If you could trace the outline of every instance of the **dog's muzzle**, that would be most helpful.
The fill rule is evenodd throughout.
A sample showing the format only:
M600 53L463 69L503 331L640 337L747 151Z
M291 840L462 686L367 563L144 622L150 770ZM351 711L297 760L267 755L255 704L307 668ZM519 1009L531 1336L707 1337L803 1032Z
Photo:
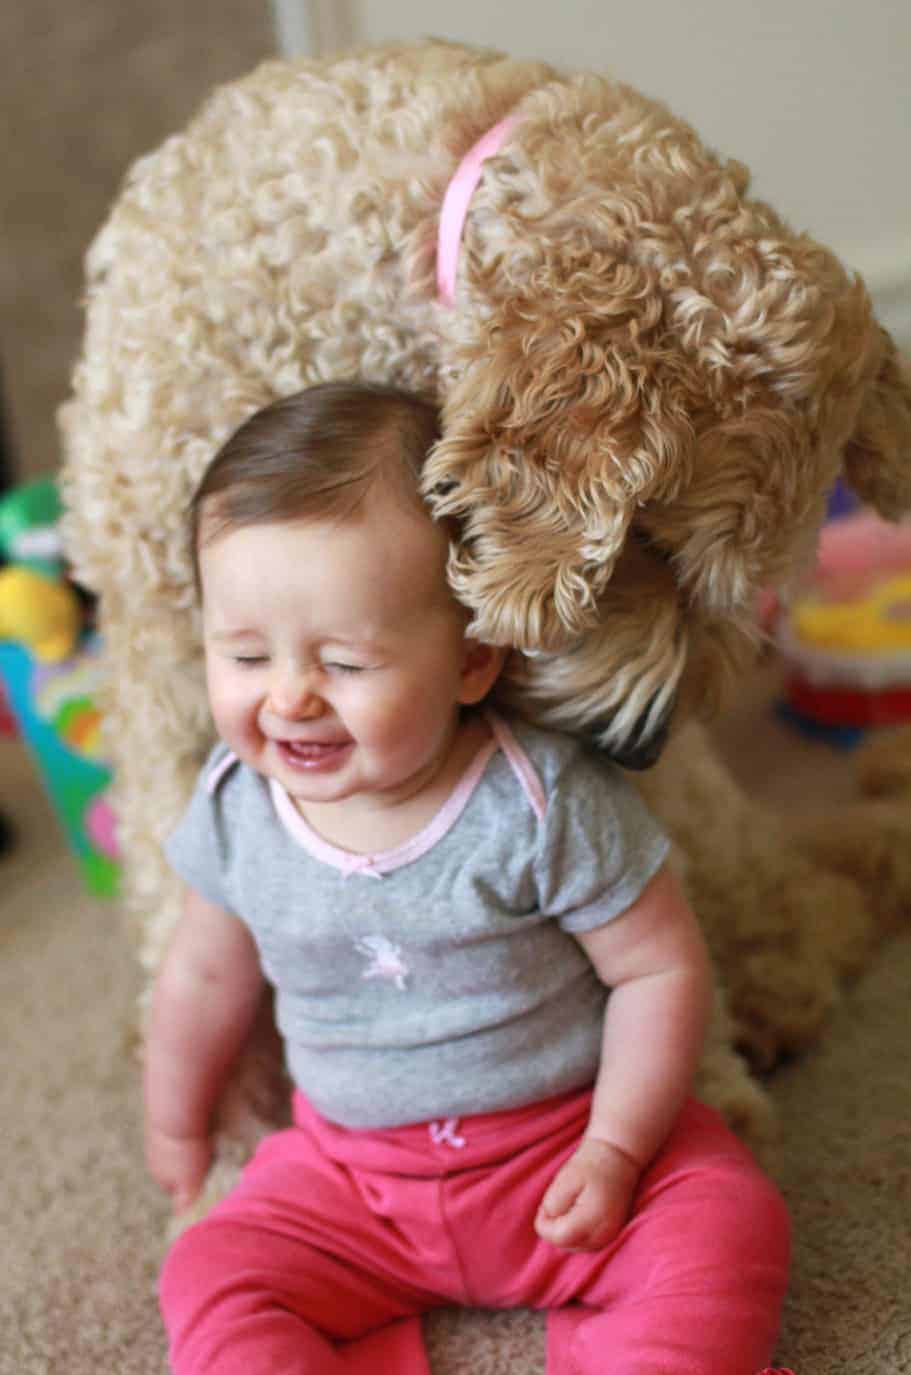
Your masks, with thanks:
M673 708L657 727L647 738L643 738L639 730L633 733L633 738L627 746L607 747L600 743L600 736L610 722L594 723L589 727L589 733L597 749L621 767L633 771L642 771L651 767L658 761L668 740L673 713ZM644 726L649 710L645 710L638 724Z

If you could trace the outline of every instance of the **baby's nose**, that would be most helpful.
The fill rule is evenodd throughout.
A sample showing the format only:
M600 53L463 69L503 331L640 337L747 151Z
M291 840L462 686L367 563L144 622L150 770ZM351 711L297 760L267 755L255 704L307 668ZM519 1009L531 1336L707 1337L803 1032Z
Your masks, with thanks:
M321 715L325 708L325 704L320 696L304 678L294 675L282 675L274 680L270 686L268 698L268 707L275 714L285 718L297 720L312 718Z

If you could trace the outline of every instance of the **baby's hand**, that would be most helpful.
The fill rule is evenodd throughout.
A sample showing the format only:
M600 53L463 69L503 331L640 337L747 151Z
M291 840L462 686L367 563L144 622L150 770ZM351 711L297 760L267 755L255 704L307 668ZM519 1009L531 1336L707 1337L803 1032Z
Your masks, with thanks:
M573 1155L560 1170L547 1190L535 1220L535 1229L541 1238L560 1248L570 1250L593 1250L605 1245L615 1237L627 1219L633 1194L640 1172L634 1161L617 1147L603 1141L586 1137Z
M176 1137L147 1125L145 1143L147 1164L153 1177L163 1190L172 1196L176 1213L182 1212L192 1204L200 1192L212 1159L212 1146L209 1137Z

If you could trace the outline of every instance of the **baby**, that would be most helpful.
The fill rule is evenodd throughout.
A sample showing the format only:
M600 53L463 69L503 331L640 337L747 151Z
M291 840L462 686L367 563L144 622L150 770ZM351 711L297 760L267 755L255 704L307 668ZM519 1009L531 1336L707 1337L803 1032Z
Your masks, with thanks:
M196 1197L211 1160L210 1117L269 981L294 1087L294 1126L264 1141L233 1193L177 1241L164 1266L160 1293L175 1375L373 1375L379 1369L427 1374L419 1314L450 1303L547 1308L550 1375L756 1375L773 1350L788 1270L788 1223L781 1198L715 1112L689 1097L710 1007L710 970L700 930L666 863L668 843L620 772L575 739L502 717L488 704L507 651L478 641L446 581L448 531L431 520L418 492L422 462L439 434L436 410L423 400L380 386L325 384L273 404L242 425L208 467L192 503L191 533L202 607L208 695L219 739L166 853L187 886L186 903L155 986L146 1065L146 1140L149 1169L182 1211Z

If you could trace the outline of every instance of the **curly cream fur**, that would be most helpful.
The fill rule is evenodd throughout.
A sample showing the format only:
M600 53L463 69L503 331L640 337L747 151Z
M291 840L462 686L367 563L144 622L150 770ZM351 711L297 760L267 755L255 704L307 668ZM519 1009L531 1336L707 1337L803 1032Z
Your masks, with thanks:
M675 722L715 704L724 678L750 650L755 594L807 555L830 483L843 466L858 490L892 516L911 505L911 391L860 281L749 195L745 168L717 158L665 107L599 75L566 77L546 66L437 42L358 53L329 63L271 63L215 93L188 128L136 164L87 258L87 328L71 399L62 410L67 543L79 577L99 593L108 669L107 725L127 867L127 897L151 972L177 912L177 889L162 860L159 841L180 813L209 736L183 509L203 467L230 432L261 405L316 381L349 376L396 383L439 398L445 433L428 466L427 493L438 514L459 518L449 576L483 636L515 647L501 693L531 717L594 733L613 749L658 732L676 704ZM851 910L859 950L877 925L860 891L795 845L740 795L691 727L645 787L676 838L693 900L705 919L731 1003L720 1001L704 1091L753 1134L766 1122L762 1096L732 1049L735 1040L762 1060L817 1033L838 972L851 962L837 940L817 959L819 891ZM511 111L521 120L480 180L466 223L454 309L434 299L435 239L443 191L460 157L482 132ZM272 1051L236 1077L225 1114L225 1141L246 1140L275 1116L272 1091L260 1102ZM774 995L785 978L788 1008Z

